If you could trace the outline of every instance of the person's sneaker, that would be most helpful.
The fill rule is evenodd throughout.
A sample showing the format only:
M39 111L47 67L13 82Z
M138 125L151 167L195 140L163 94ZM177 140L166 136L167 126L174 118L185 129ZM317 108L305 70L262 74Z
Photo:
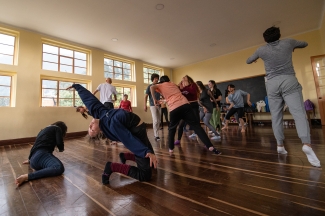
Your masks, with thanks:
M194 133L190 135L189 138L196 138L197 135Z
M169 153L173 153L173 150L169 149Z
M124 153L120 153L119 156L121 163L124 164L126 163L126 159L125 158Z
M208 131L208 134L213 134L213 132L212 131Z
M155 140L158 141L160 140L160 137L155 137Z
M222 138L219 136L214 136L210 138L212 139L210 140L218 140Z
M280 154L287 154L287 152L284 147L285 146L277 146L277 152Z
M174 143L174 145L180 145L180 140L176 140Z
M215 149L212 151L217 155L221 155L222 154L219 150Z
M102 176L102 184L109 184L109 180L111 173L112 175L111 166L111 162L107 162L103 173Z
M321 167L320 162L313 150L312 148L306 145L303 145L302 150L306 155L308 159L308 160L312 166L319 167Z

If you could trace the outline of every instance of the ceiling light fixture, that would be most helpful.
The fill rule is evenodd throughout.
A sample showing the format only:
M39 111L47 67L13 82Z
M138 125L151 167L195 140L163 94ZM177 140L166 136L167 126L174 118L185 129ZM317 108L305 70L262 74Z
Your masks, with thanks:
M112 38L112 41L117 42L119 40L116 38Z
M162 4L157 4L156 7L157 10L160 10L164 9L164 5Z

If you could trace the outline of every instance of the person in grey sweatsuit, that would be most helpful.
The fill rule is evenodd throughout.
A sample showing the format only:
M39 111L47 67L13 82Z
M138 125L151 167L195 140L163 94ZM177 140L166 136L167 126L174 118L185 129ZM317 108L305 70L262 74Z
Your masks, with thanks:
M286 39L280 40L280 29L276 27L270 27L263 34L264 39L267 44L257 49L257 50L252 56L247 59L246 63L250 64L261 58L264 62L266 74L265 81L270 111L272 116L272 127L278 145L277 150L279 154L288 154L283 145L284 138L283 129L283 110L284 104L287 104L290 112L294 118L297 129L298 135L304 145L302 149L307 156L309 162L316 167L321 167L320 162L311 147L310 130L306 115L302 94L302 88L295 75L295 72L292 63L292 52L297 48L304 48L308 45L307 42L294 40L295 39Z

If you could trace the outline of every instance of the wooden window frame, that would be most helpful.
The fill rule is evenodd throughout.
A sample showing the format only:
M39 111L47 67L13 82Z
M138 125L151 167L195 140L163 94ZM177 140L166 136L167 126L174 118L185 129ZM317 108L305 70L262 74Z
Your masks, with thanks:
M2 28L0 26L0 34L1 34L14 37L14 45L13 45L14 50L12 55L7 54L3 53L2 54L0 50L0 54L10 56L14 57L13 58L13 60L11 64L4 63L0 63L0 64L13 65L17 65L18 63L18 48L19 32L8 29ZM5 44L0 42L0 44L9 46L13 46L12 45Z
M131 61L126 59L120 58L113 56L109 55L105 55L104 58L104 77L106 78L110 78L116 80L120 80L130 82L135 82L134 63L134 61ZM108 66L112 66L110 65L105 64L105 60L111 60L113 61L113 66L112 64L113 70L113 72L105 71L105 65ZM115 68L119 68L123 71L122 72L120 75L122 76L122 79L115 79L116 71L115 73ZM124 69L129 69L123 67L124 64L130 64L130 75L128 75L124 74ZM122 67L116 67L114 63L116 61L122 62ZM130 76L130 80L125 80L125 76ZM113 76L106 76L106 73L112 73Z
M3 76L10 77L10 84L9 86L7 85L2 85L0 82L0 86L8 87L10 88L9 96L1 96L0 94L0 98L9 98L9 105L7 106L0 106L1 107L13 107L13 100L12 102L13 96L12 98L13 92L13 83L14 75L6 73L0 72L0 76Z
M157 73L159 76L160 78L163 74L163 69L161 68L156 67L148 65L144 65L143 68L143 80L145 84L150 84L152 83L151 79L151 75L155 73ZM154 70L154 72L152 73L149 72L149 70ZM147 78L145 78L145 74L147 74ZM145 72L145 70L146 68L148 72ZM146 79L147 81L147 82L145 81Z

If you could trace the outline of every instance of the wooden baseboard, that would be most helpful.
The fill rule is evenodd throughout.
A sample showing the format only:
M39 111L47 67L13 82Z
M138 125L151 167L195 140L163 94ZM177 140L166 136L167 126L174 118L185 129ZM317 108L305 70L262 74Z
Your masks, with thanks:
M15 139L5 140L0 140L0 146L10 145L17 144L34 143L36 138L37 137L28 137L24 138ZM87 135L87 131L80 131L82 132L77 132L67 133L65 138L63 139L70 139L74 138L83 137Z

